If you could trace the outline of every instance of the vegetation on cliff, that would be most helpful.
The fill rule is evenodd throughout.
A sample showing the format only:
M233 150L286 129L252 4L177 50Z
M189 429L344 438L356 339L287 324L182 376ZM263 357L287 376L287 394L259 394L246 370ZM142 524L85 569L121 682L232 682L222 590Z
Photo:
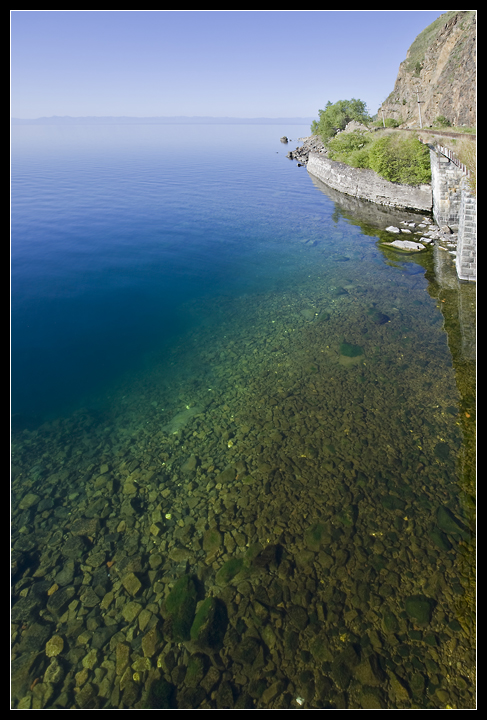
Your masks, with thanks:
M417 185L431 182L431 174L429 150L428 146L421 143L416 136L399 132L381 133L369 133L356 131L339 134L328 142L328 157L354 167L371 169L388 181L411 185Z

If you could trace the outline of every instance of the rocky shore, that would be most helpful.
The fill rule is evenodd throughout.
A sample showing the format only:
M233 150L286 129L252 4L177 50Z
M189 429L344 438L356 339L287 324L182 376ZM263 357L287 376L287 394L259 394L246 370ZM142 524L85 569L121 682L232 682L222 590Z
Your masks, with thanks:
M298 138L303 141L303 145L288 153L286 156L291 159L297 160L299 165L307 165L310 153L315 152L321 154L326 157L327 155L327 151L319 136L313 135L306 138Z
M445 225L439 226L433 222L431 217L424 217L419 221L413 221L407 216L399 223L400 227L390 224L384 227L384 223L380 223L387 232L391 234L390 242L384 241L384 244L388 244L399 250L413 252L422 251L431 244L435 244L455 257L458 238L458 227ZM297 161L298 167L307 166L311 155L327 158L327 150L320 138L314 135L304 138L300 138L303 144L287 154L286 157ZM358 187L353 196L360 200L362 193ZM336 192L340 192L340 188L336 185L330 189ZM338 163L328 160L329 163L340 166L344 163ZM325 188L328 187L319 175L319 179ZM395 192L393 183L387 183L392 186L391 192ZM345 191L343 195L349 195Z

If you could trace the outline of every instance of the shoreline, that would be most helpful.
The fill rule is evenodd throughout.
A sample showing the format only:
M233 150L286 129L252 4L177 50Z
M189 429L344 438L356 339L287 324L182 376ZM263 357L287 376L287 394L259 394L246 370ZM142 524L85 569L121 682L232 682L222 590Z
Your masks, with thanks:
M298 160L298 165L306 165L308 172L318 178L328 186L335 190L357 198L396 209L431 213L433 208L432 184L412 186L387 181L372 170L363 168L355 168L340 162L329 159L327 155L327 151L319 136L312 135L303 139L303 146L289 153L287 157Z

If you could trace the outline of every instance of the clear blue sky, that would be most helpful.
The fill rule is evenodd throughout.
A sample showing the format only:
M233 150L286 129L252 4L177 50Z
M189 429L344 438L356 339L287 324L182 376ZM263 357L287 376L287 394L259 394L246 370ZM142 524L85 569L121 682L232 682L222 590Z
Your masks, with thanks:
M11 116L21 118L61 115L80 116L153 116L196 115L247 117L315 117L328 101L356 98L366 101L370 114L375 114L381 103L393 89L399 65L416 36L446 10L410 11L90 11L11 11Z

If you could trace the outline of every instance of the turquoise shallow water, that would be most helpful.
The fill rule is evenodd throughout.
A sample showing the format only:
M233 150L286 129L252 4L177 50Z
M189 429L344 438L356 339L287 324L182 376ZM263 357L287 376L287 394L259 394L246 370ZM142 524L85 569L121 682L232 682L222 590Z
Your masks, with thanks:
M309 129L297 126L176 126L14 127L12 139L12 513L13 524L12 695L15 707L34 708L468 708L475 706L474 545L474 298L471 288L459 284L439 249L409 258L382 249L383 227L423 218L388 213L332 193L284 156ZM283 134L294 139L287 147L278 141Z

